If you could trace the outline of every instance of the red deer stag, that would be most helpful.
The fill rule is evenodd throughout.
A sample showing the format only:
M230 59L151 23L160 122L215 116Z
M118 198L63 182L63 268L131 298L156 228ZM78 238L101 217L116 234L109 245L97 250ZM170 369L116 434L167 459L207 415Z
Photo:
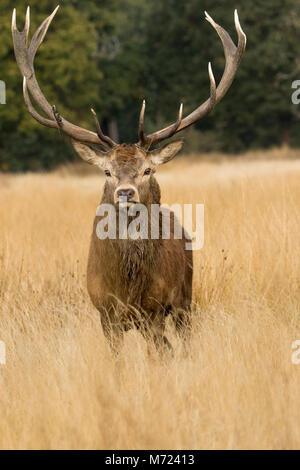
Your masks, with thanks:
M28 7L24 30L19 32L16 26L16 10L13 11L12 24L12 32L16 59L23 78L23 89L24 99L29 112L40 124L60 130L71 138L73 146L82 159L102 169L107 174L101 203L113 204L117 211L121 209L121 201L125 195L128 207L139 202L150 208L151 204L160 204L160 188L154 176L157 166L171 160L182 148L183 140L176 140L160 148L150 151L151 147L172 136L208 115L227 92L234 78L246 46L246 37L241 28L236 10L234 16L239 45L235 46L228 33L206 13L206 20L214 27L222 42L225 55L225 70L218 86L216 86L210 62L208 68L210 83L210 97L190 114L183 118L181 104L176 122L147 136L144 132L145 101L141 109L138 134L139 140L137 144L117 144L102 132L96 113L92 109L97 133L77 126L60 116L55 107L49 104L40 88L35 75L34 66L35 55L45 36L51 22L57 11L58 6L53 12L40 26L33 36L28 48L28 40L30 17ZM87 273L87 286L90 297L95 307L99 310L104 333L109 340L113 348L117 347L125 331L135 324L148 337L153 339L157 347L170 344L164 334L165 320L168 313L172 315L178 332L185 338L190 330L190 308L192 293L192 281L193 269L192 252L185 250L185 235L181 240L174 238L174 229L169 240L161 237L161 229L158 239L100 239L95 232L101 216L96 216L91 240ZM32 105L30 96L44 114L43 117ZM175 217L171 212L171 223Z

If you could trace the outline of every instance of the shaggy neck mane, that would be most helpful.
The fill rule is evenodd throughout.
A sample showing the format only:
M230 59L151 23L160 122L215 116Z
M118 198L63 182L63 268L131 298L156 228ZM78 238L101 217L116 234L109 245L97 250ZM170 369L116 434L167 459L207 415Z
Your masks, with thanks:
M151 275L155 270L157 262L159 258L161 243L161 239L155 240L151 240L151 204L160 204L160 189L156 180L152 177L150 183L150 189L147 201L141 201L148 208L148 238L135 240L129 239L111 239L101 240L101 254L103 269L106 281L113 286L115 291L117 290L119 294L119 298L133 305L140 304L143 293L149 284ZM101 203L111 203L112 199L108 186L106 184ZM117 234L119 231L119 218L117 213ZM94 227L94 236L96 236L95 231ZM127 222L130 223L130 217Z

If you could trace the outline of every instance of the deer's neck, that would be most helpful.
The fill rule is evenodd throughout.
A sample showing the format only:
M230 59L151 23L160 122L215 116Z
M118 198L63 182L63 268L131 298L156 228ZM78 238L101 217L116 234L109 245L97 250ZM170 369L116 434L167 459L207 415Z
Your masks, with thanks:
M148 237L145 239L140 239L134 240L129 238L123 239L119 239L119 214L116 210L116 229L117 235L116 239L97 240L94 226L94 241L98 247L98 254L104 276L108 283L117 291L117 295L132 304L140 302L140 298L135 297L140 296L149 284L152 273L156 271L156 267L159 259L161 243L160 239L151 240L151 204L160 204L160 189L158 183L154 179L148 198L140 202L147 208L148 216ZM106 204L111 202L108 194L104 191L101 202ZM132 220L132 217L128 217L128 226ZM94 223L97 223L97 217Z

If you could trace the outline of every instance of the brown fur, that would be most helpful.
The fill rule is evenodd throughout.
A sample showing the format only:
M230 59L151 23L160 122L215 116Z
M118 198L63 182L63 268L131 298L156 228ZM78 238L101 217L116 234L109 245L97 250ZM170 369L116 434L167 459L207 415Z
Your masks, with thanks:
M100 204L114 204L116 211L127 210L119 206L118 191L129 188L133 191L130 204L141 203L148 208L148 238L135 240L129 239L124 240L118 237L118 217L117 219L117 239L99 239L96 233L97 224L101 219L100 215L95 218L89 253L87 279L88 291L94 305L99 310L104 333L116 350L124 331L136 326L146 338L152 337L157 347L164 345L171 347L164 333L166 315L172 314L178 332L187 338L190 328L190 309L192 293L193 260L191 251L185 251L186 240L184 233L182 240L174 239L174 214L170 212L170 239L162 239L162 215L159 216L159 239L151 239L151 204L160 204L160 188L154 176L157 166L171 160L182 147L184 141L178 140L150 153L136 145L119 145L108 153L104 153L85 144L73 142L74 147L83 159L102 168L108 174Z
M160 215L160 237L156 240L149 238L144 240L118 239L99 239L96 234L96 226L102 217L95 217L89 253L87 277L88 292L94 305L99 311L104 332L114 348L116 349L125 331L135 326L147 337L151 337L157 346L165 345L172 347L164 335L165 320L168 313L172 314L177 329L184 337L188 336L190 325L190 308L192 292L192 279L193 269L192 252L184 250L186 239L174 239L174 214L171 212L171 239L163 239L161 235L162 218ZM155 166L150 158L149 154L135 145L119 145L105 161L105 169L109 168L113 174L106 181L101 202L114 204L114 193L119 184L129 184L135 186L140 202L145 205L150 213L151 204L160 204L160 188L154 176ZM150 166L153 173L147 178L144 174L144 169ZM150 234L151 216L148 220ZM163 156L168 161L171 155Z

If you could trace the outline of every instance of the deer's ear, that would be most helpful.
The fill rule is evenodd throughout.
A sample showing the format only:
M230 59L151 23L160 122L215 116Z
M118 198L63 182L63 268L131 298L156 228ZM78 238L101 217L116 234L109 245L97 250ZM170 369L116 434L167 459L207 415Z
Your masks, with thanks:
M101 168L105 167L104 166L107 155L106 153L87 145L73 139L71 139L73 147L80 157L88 163L91 164L95 165Z
M150 153L150 157L153 164L158 165L160 165L166 163L174 158L177 153L182 149L184 143L184 139L179 139L177 140L167 144L163 147L159 149L155 150Z

